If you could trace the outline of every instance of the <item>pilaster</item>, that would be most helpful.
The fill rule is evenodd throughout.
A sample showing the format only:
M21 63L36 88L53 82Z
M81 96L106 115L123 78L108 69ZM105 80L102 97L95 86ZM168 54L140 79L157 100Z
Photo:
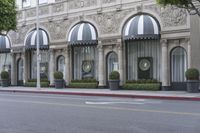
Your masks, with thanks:
M104 81L104 54L103 45L102 47L101 42L98 46L99 60L99 65L98 70L99 68L98 73L99 86L101 87L105 86Z
M167 39L163 39L159 42L161 43L162 51L162 59L161 63L162 61L161 66L161 74L162 88L164 90L168 90L170 85L169 80L169 75L171 74L168 74L168 68L169 70L168 65L168 52L167 43Z

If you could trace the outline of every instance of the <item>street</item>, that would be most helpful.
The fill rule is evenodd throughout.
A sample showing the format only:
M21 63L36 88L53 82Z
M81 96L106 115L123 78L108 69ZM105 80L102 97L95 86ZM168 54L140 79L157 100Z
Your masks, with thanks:
M57 95L37 94L13 93L6 93L0 92L0 133L200 133L200 103L193 101L158 100L150 99L133 99L123 98L78 96Z

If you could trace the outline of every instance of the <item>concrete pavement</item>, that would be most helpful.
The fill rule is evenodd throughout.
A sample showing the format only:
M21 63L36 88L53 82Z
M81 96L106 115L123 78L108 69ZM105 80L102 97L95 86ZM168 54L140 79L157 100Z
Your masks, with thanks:
M189 93L185 91L143 91L125 90L118 90L100 89L85 89L79 88L81 89L75 88L66 88L62 89L48 88L44 88L38 89L34 87L0 87L0 92L11 92L30 93L34 93L49 94L53 94L72 95L93 96L106 96L115 97L134 98L155 99L172 100L185 100L200 101L200 93Z

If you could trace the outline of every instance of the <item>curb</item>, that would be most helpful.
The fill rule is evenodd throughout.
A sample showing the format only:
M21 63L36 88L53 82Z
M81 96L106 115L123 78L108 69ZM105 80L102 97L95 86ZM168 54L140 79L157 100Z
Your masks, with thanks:
M137 98L148 99L152 99L169 100L181 100L196 101L200 101L200 97L192 97L176 96L156 96L144 95L128 94L117 94L101 93L94 93L78 92L68 92L52 91L40 91L18 90L0 90L0 92L5 92L22 93L27 93L44 94L52 94L67 95L71 95L88 96L100 96L111 97L128 98Z

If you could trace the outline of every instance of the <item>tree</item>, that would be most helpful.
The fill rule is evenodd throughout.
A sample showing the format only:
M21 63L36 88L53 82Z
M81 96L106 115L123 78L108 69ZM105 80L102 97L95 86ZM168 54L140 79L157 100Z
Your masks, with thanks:
M11 30L15 30L17 25L17 19L16 17L17 13L15 4L15 0L0 0L0 35L5 35Z
M158 4L165 5L163 6L170 5L174 5L178 7L187 9L187 11L188 11L190 15L194 15L198 14L196 15L200 16L200 0L156 0Z

